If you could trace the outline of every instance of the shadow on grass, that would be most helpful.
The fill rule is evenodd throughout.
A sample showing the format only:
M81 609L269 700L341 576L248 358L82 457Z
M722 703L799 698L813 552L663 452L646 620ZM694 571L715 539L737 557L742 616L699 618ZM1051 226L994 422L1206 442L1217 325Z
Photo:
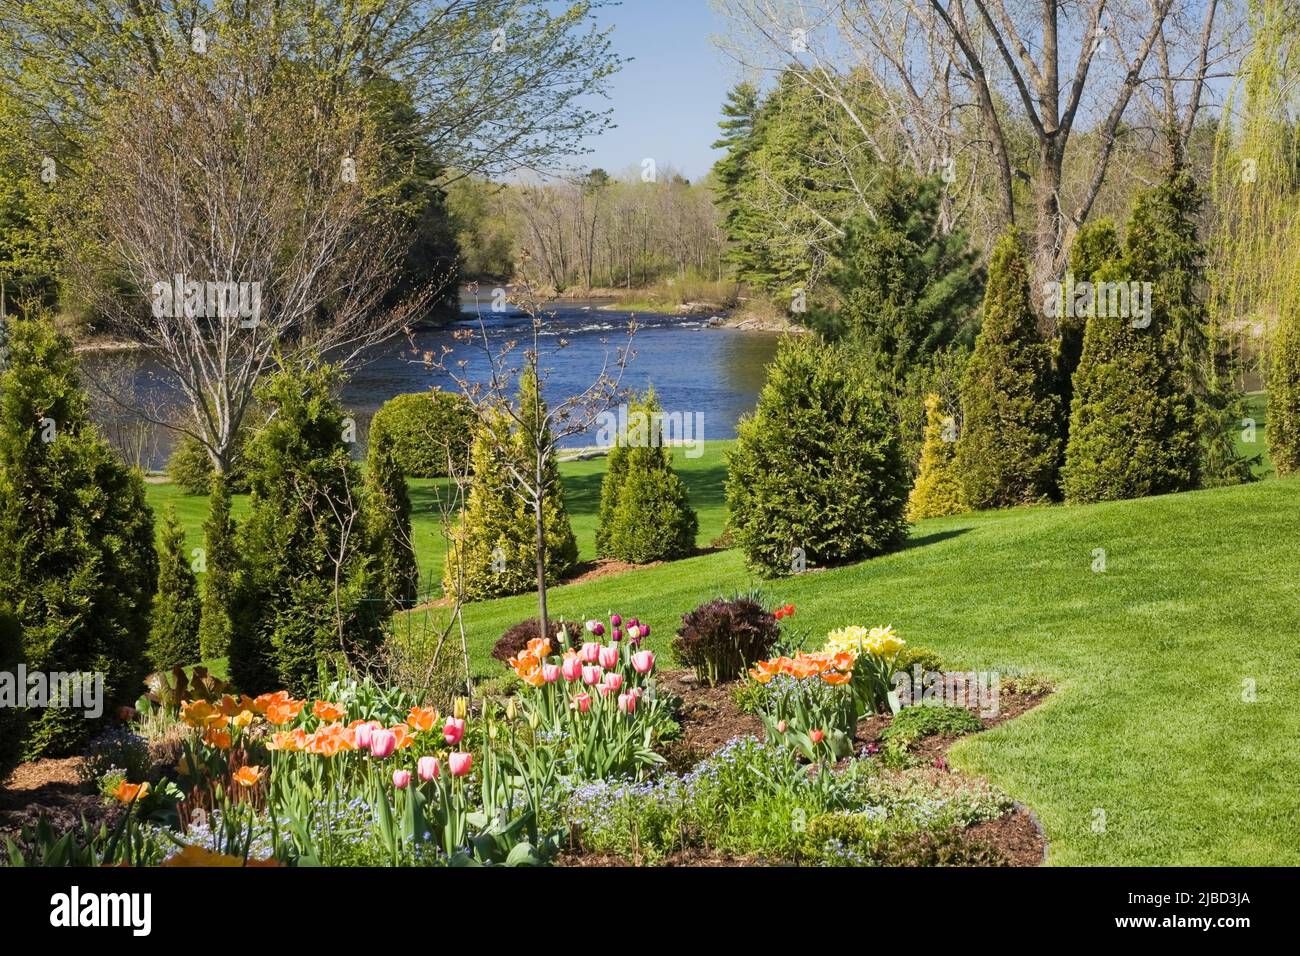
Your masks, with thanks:
M920 536L910 536L898 551L906 551L921 547L937 544L943 541L955 538L973 529L969 527L961 527L944 531L940 531Z

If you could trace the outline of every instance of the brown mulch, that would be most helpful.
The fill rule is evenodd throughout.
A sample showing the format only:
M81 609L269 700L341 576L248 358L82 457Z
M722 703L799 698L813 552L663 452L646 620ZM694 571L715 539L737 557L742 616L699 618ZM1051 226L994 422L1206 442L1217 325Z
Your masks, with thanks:
M26 826L34 824L44 815L58 832L79 827L83 814L90 823L110 816L113 808L106 806L102 798L88 790L79 780L78 771L82 757L47 758L19 765L0 789L0 836L16 835Z
M682 739L674 741L670 762L689 765L714 752L735 737L751 736L762 737L764 733L763 723L758 716L741 712L733 700L734 683L711 687L697 683L692 672L684 670L664 673L660 678L660 685L666 690L682 698L682 708L678 719L682 729Z
M1000 852L1009 866L1034 867L1044 864L1046 844L1039 826L1033 816L1026 808L1018 806L1013 812L997 819L974 824L964 831L963 840L972 843L977 842L993 846Z
M626 572L631 570L651 568L663 564L662 560L644 564L634 564L626 562L608 559L599 559L594 561L580 563L574 566L569 576L564 579L563 584L577 584Z

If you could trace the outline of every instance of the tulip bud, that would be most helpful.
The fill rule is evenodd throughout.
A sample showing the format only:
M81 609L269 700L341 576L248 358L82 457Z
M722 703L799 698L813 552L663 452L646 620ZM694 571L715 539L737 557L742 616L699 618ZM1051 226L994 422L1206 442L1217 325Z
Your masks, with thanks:
M454 746L459 743L463 736L465 731L465 719L453 717L448 719L444 726L443 733L444 738L449 746Z
M517 712L515 701L512 697L507 704L505 714L507 720L512 721L516 718Z
M467 709L468 703L466 697L460 696L455 699L453 706L453 716L458 719L463 721L467 715Z
M777 723L776 727L779 733L783 735L787 732L788 724L786 720L781 720Z

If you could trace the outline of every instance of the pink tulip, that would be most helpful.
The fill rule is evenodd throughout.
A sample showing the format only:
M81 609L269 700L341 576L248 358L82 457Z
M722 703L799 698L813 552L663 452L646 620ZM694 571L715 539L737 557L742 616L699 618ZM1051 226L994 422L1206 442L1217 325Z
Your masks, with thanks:
M438 759L433 756L423 756L417 762L417 772L419 777L422 781L429 782L438 778L440 774L440 765Z
M583 644L580 653L582 660L590 664L594 664L599 660L602 646L599 642L588 642Z
M613 691L619 691L622 687L624 681L623 677L620 673L610 672L605 675L604 682L605 686L609 687Z
M560 675L560 666L551 663L542 665L542 675L545 682L549 684L557 681Z
M631 714L635 712L638 700L638 695L634 694L620 694L618 698L618 707L621 713Z
M561 667L563 676L566 680L571 682L579 679L582 674L582 660L578 657L567 657L564 661Z
M610 618L611 625L615 627L619 627L622 623L620 615L616 614L612 614Z
M634 627L638 626L640 622L637 618L631 618L628 622L629 627Z
M603 672L599 666L592 665L582 667L582 677L583 683L589 686L593 686L597 684L602 680Z
M370 723L365 723L358 725L355 729L355 741L357 749L364 749L369 748L371 741L371 737L375 726Z
M454 752L449 755L449 771L453 777L459 777L467 775L471 771L473 761L472 754L465 752Z
M619 658L619 651L617 647L600 647L598 658L601 666L606 669L612 669L618 666Z
M649 651L639 651L631 655L631 660L633 667L638 674L644 675L649 673L653 670L655 662L655 655Z
M576 695L573 699L572 707L581 713L585 713L589 711L592 698L586 692Z
M410 782L411 778L411 773L406 770L395 770L392 778L394 787L399 790L406 789Z
M641 637L644 638L649 637L650 633L650 626L647 624L641 624L640 627Z
M787 721L782 720L777 723L776 728L780 734L785 734L788 726Z
M379 759L383 759L391 755L396 748L396 735L391 731L381 728L376 728L371 731L369 745L372 756Z
M815 729L810 732L809 736L813 744L817 744L821 743L825 736L825 732L819 729Z
M464 734L466 725L464 719L449 716L443 730L444 739L449 746L455 746L460 742Z

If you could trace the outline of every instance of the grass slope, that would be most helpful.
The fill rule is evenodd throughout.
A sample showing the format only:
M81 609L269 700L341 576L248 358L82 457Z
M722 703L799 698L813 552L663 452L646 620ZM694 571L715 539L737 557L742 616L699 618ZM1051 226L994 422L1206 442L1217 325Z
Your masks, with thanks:
M847 623L892 623L908 641L935 649L960 668L1041 672L1058 681L1058 692L1034 712L956 745L953 765L985 775L1036 810L1045 827L1053 864L1299 864L1300 816L1293 785L1300 776L1300 752L1288 745L1300 736L1300 670L1295 653L1300 601L1300 480L1293 479L1172 496L1080 507L1044 507L937 519L917 525L905 550L871 561L763 585L773 599L798 604L796 624L816 635ZM681 614L705 599L755 584L738 552L730 550L551 590L552 613L574 619L620 610L652 623L651 647L664 654ZM504 628L533 613L534 599L526 595L469 606L464 613L477 670L489 674L500 666L486 655ZM723 449L712 445L703 459L679 462L701 515L701 544L722 528ZM590 555L601 461L565 465L564 476L584 558ZM442 611L409 614L403 623L417 630L429 629ZM1106 550L1106 572L1092 571L1096 549ZM1254 681L1256 701L1243 701L1245 682ZM166 487L150 488L156 502Z

